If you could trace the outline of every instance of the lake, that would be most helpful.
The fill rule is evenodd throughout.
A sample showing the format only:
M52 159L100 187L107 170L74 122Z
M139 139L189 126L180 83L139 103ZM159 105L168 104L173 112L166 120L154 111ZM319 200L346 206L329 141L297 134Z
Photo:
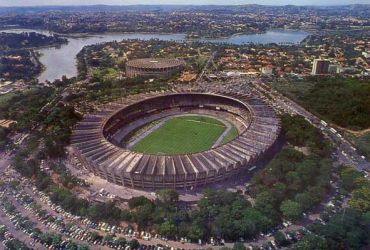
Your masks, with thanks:
M119 41L125 39L139 39L144 40L157 39L167 41L186 41L186 37L185 34L169 34L147 33L106 33L102 34L91 35L84 37L67 37L70 43L56 47L44 48L37 50L42 53L40 61L46 68L38 78L40 82L44 82L46 80L52 81L56 79L59 79L64 75L68 77L76 76L77 72L76 63L76 55L84 46L112 41ZM300 43L309 33L301 31L292 31L274 30L259 34L238 34L227 38L209 39L206 38L198 39L200 41L218 43L226 43L239 45L251 43L261 44L276 43ZM3 30L3 32L12 32L16 33L33 31L47 35L52 34L48 31L25 29L12 29L8 30Z

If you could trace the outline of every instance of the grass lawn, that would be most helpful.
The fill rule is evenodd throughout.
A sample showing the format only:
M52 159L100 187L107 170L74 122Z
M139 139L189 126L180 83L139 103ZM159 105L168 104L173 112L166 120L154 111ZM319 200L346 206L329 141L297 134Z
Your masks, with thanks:
M234 127L233 126L223 139L220 145L222 145L229 142L230 141L236 138L236 136L237 138L239 134L236 128Z
M209 149L226 129L226 126L221 122L212 118L201 116L183 116L171 119L133 146L132 150L134 151L152 154L183 154L199 152Z

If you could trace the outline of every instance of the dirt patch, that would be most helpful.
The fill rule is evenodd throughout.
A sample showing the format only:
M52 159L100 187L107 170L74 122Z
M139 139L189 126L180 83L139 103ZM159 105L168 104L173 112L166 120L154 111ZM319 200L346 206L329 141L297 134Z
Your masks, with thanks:
M339 129L340 127L340 129L352 134L353 135L357 137L359 137L363 135L368 132L370 132L370 128L369 128L362 130L353 130L345 128L338 126Z

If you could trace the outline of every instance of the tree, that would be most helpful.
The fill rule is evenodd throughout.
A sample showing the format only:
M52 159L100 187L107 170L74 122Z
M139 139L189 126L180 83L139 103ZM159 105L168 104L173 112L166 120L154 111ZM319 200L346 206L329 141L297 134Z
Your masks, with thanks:
M69 241L66 246L66 249L71 250L78 250L78 245L75 243L71 241Z
M129 200L128 203L130 209L133 209L137 207L149 204L152 204L152 201L147 198L143 196L137 196L139 197L134 197Z
M164 189L157 191L157 193L156 194L158 199L162 202L166 204L172 204L177 203L179 199L179 195L177 191L173 189Z
M134 214L134 218L137 224L140 229L144 228L150 224L153 220L153 219L155 208L154 204L148 204L141 206L137 207L135 212Z
M326 223L326 225L316 224L312 224L308 229L314 233L323 237L326 239L328 245L328 249L361 249L369 244L370 238L369 232L370 218L363 214L359 211L351 208L346 208L333 215Z
M99 235L97 232L91 232L90 236L92 241L94 242L95 241L98 239L99 239L100 236Z
M129 242L129 245L132 250L133 249L137 250L140 246L139 242L137 241L139 240L133 239Z
M278 231L274 236L275 241L279 246L283 247L288 245L289 243L289 241L287 240L285 235L280 231Z
M104 237L104 241L110 243L112 243L114 238L114 235L112 234L108 234Z
M17 239L12 239L10 240L5 243L6 249L13 250L29 250L29 248L22 242Z
M300 206L297 202L290 200L285 200L287 201L283 201L280 207L280 210L285 218L289 220L295 221L299 219L302 215L302 210Z
M303 211L307 210L313 206L314 205L314 201L309 193L305 192L303 193L299 193L295 196L294 200L299 204Z
M262 212L264 214L268 217L273 220L276 220L278 216L277 216L275 208L276 200L274 196L269 192L268 191L264 191L257 194L255 202L255 208Z
M326 239L322 237L310 233L308 234L307 234L297 243L291 247L295 250L324 250L329 249L328 246Z
M356 180L357 179L362 176L361 175L358 171L350 167L346 167L346 166L340 169L341 184L345 190L349 192L354 188L354 184Z
M240 242L236 242L233 246L233 248L231 249L236 250L246 250L246 248L244 244Z
M125 238L121 237L119 237L116 241L116 245L119 246L123 247L127 244L127 240Z
M62 240L61 236L59 235L54 235L52 238L52 245L56 247L57 247L61 244Z
M365 212L370 211L370 186L368 185L366 186L364 186L359 189L354 190L352 194L352 197L349 202L350 207L357 209L363 212Z
M205 238L205 237L209 232L207 229L207 222L206 222L204 217L198 216L194 216L193 222L188 234L189 238L193 240L194 241Z
M168 237L172 237L175 236L177 229L176 231L176 226L172 223L168 221L167 221L158 226L158 233L162 235L164 235Z

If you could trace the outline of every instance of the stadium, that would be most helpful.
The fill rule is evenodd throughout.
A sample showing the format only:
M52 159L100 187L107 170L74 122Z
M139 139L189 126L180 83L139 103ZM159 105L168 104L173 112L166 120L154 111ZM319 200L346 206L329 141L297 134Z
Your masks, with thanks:
M126 63L126 76L130 78L141 76L161 76L168 77L182 70L185 64L183 60L177 59L155 58L143 58L131 60Z
M156 92L134 95L100 107L98 112L87 115L74 128L71 143L74 155L78 157L85 167L94 174L116 184L138 189L185 188L190 189L223 181L231 177L246 173L254 168L254 164L259 158L267 153L278 137L280 130L280 121L274 111L262 101L254 96L229 93L207 93L192 91L181 92L169 91L160 93Z

